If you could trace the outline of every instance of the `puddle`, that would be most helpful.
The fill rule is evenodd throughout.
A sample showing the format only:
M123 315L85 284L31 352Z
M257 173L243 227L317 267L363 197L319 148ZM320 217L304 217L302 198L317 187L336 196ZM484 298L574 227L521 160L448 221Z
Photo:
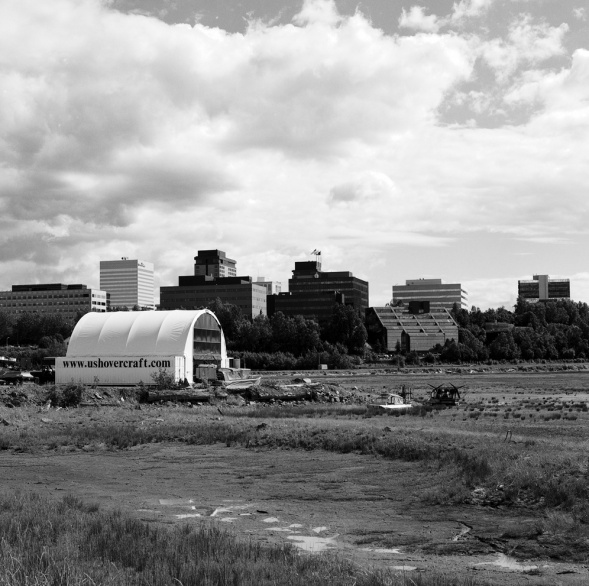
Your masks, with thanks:
M398 554L402 554L402 552L398 549L376 548L363 548L360 550L364 551L377 553Z
M227 522L229 523L234 521L237 520L237 517L225 517L220 519L221 522Z
M462 527L461 532L453 537L452 540L453 542L457 542L471 531L471 527L468 526L462 523L459 524L463 526Z
M412 566L407 566L404 565L400 566L392 566L392 569L406 572L409 571L413 571L417 570L417 568Z
M163 506L177 506L184 505L186 506L191 504L194 502L192 499L188 499L184 498L184 499L177 498L175 499L159 499L159 504Z
M301 524L293 524L289 525L289 528L301 528L304 526Z
M520 572L524 572L534 570L539 567L535 565L523 565L513 558L508 557L504 554L500 553L495 561L489 562L483 562L476 564L476 566L487 565L494 565L511 571Z
M192 513L194 514L178 514L174 516L178 519L184 519L201 517L201 514L197 513Z
M321 527L316 527L311 530L316 533L320 533L327 530L327 527L323 526L319 526Z
M220 508L213 509L215 510L209 515L212 517L214 517L221 513L230 513L232 509L228 508L220 507Z
M270 517L262 520L264 521L262 522L267 523L278 523L279 521L279 519L274 517Z
M292 530L289 528L274 527L270 527L265 530L273 531L286 532L291 532L292 534Z
M330 538L311 536L305 536L293 535L291 536L287 536L288 539L294 541L294 545L305 551L316 553L324 551L335 546L333 543L337 535Z

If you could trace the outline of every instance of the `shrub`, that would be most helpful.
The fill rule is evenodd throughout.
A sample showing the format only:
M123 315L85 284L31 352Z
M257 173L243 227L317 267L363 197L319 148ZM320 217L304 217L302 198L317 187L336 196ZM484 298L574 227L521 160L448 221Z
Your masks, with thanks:
M72 382L62 387L52 386L46 396L46 401L50 401L53 407L74 407L79 405L82 399L84 389L85 389L84 385Z
M158 371L151 374L151 377L157 390L163 390L172 389L177 387L173 374L172 374L167 370L160 368Z

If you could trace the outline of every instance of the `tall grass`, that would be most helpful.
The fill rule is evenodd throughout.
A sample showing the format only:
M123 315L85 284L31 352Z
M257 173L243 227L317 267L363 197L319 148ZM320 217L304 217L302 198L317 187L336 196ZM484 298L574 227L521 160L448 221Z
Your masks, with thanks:
M249 541L239 541L235 536L212 525L184 526L168 529L151 525L119 512L104 512L69 495L60 501L54 501L32 493L0 495L0 585L5 586L81 586L89 585L164 586L177 585L228 586L312 585L403 586L413 584L424 586L466 586L474 582L437 576L409 578L389 571L364 571L333 555L303 555L290 544L282 546L265 546Z

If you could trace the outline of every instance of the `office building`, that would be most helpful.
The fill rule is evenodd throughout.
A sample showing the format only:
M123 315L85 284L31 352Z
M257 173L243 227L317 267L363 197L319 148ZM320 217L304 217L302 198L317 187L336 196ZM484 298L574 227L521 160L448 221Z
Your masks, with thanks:
M154 264L149 262L123 257L119 260L100 261L100 288L110 294L110 302L112 307L126 307L130 309L137 306L143 309L154 309Z
M386 351L393 352L397 350L409 352L409 351L426 352L438 344L443 345L448 340L458 340L458 326L447 309L435 306L431 307L428 301L422 302L412 302L406 307L373 307L368 309L366 313L366 320L368 335L368 340L370 344L379 346Z
M185 309L190 310L204 308L218 297L224 303L238 306L246 316L253 318L260 314L266 315L267 311L266 294L266 288L252 282L252 277L228 277L219 279L200 275L198 276L179 276L179 286L170 286L160 287L160 306L161 310Z
M0 291L0 309L15 315L26 312L33 313L60 314L66 319L75 319L81 314L89 312L106 312L109 305L109 294L103 290L91 289L82 284L74 284L70 285L55 283L49 284L14 285L11 291Z
M218 278L233 277L237 276L236 269L236 261L232 259L227 258L224 251L216 250L199 250L197 255L194 259L194 276L210 276Z
M566 299L570 299L570 279L550 279L548 275L534 275L532 280L518 280L518 296L529 302L533 302Z
M282 289L281 286L281 282L273 281L268 281L263 277L258 277L256 281L254 281L255 284L266 287L267 295L276 295L280 293Z
M363 315L368 306L369 283L354 276L348 271L332 272L322 271L320 260L312 261L296 262L292 277L289 281L289 292L268 297L269 315L279 311L289 316L298 315L315 320L322 324L328 321L331 317L334 303L340 303L352 306Z
M467 293L459 283L453 284L443 284L441 279L414 279L406 281L405 285L394 285L392 288L392 305L407 304L412 301L429 301L432 308L451 310L456 302L459 308L468 309L467 300Z

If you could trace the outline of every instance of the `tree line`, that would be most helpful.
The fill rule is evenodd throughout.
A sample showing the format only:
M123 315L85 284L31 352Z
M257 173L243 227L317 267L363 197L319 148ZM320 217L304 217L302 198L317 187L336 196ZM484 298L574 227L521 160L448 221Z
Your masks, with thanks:
M512 312L504 307L483 311L473 306L470 311L454 306L451 312L459 327L459 340L447 342L443 347L434 348L442 360L453 362L462 361L509 360L519 359L530 360L587 359L589 355L589 307L586 303L567 300L531 303L519 297ZM495 334L489 334L487 324L507 324L504 329Z

